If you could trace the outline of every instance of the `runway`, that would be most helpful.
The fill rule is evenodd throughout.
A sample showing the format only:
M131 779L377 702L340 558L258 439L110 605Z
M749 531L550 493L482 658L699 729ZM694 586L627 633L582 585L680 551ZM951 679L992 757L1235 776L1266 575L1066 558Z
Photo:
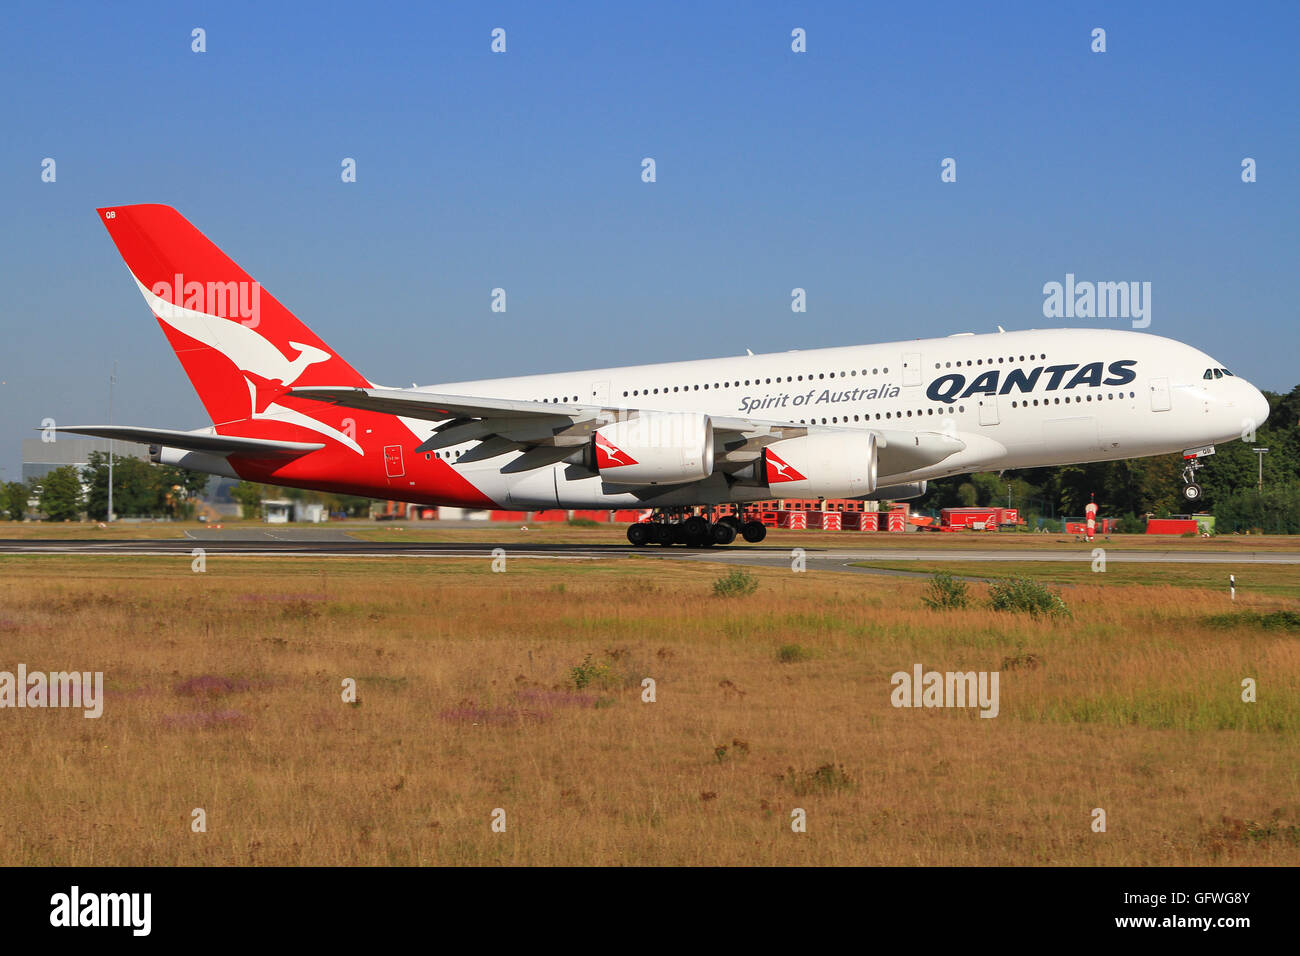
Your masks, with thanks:
M344 531L325 529L241 529L228 531L204 530L189 531L186 538L126 540L0 540L0 555L189 556L199 547L208 555L343 558L492 559L495 549L502 549L509 558L548 560L600 560L637 558L751 566L788 567L792 559L791 548L757 544L699 549L680 547L535 543L516 538L470 543L373 542L357 539ZM810 547L803 550L806 568L870 574L910 574L914 572L852 567L857 562L876 562L932 564L986 562L1091 562L1093 547L1104 547L1100 541L1089 546L1023 549L943 549ZM1105 548L1107 563L1255 565L1300 565L1300 551L1231 551L1123 550Z

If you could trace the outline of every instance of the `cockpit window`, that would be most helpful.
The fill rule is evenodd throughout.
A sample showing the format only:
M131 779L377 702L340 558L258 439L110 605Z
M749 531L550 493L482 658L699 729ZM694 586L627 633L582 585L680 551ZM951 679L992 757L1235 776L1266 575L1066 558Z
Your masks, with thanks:
M1213 378L1213 370L1207 368L1203 374L1203 379L1209 380Z
M1226 369L1222 369L1223 374L1227 376L1233 376L1233 373Z
M1221 379L1223 376L1223 370L1217 368L1213 370L1215 379Z

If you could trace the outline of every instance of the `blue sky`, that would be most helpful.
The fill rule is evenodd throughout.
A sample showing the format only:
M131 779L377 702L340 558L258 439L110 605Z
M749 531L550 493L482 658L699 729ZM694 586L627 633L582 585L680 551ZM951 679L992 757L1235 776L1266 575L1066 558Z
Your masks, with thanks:
M19 476L20 442L46 416L65 424L103 420L110 363L118 361L116 422L188 429L209 423L94 211L100 204L171 203L371 380L408 384L930 336L1057 325L1127 328L1123 319L1045 320L1042 284L1065 278L1152 282L1152 332L1195 344L1261 387L1286 391L1300 381L1300 324L1294 291L1300 248L1298 9L1294 4L1039 4L970 6L827 4L274 4L9 4L0 16L4 95L0 185L7 222L0 234L0 464L7 480ZM807 314L790 313L791 288L807 289ZM507 289L508 312L490 312L492 288ZM340 182L342 158L356 158L357 183ZM1257 160L1258 182L1241 182L1242 157ZM190 52L192 28L206 29L207 53ZM957 160L957 182L939 181L944 157ZM657 182L641 182L642 157L656 159ZM790 51L793 28L807 30L807 53ZM494 27L506 29L507 53L490 52ZM57 160L57 182L41 182L42 158ZM1093 28L1106 29L1107 52L1090 52Z

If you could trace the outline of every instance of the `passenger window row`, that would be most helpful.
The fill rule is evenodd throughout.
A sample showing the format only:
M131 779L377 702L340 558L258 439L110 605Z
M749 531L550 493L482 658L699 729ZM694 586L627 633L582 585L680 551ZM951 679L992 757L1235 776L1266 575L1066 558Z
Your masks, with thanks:
M1094 398L1092 394L1057 397L1051 399L1045 398L1041 400L1043 405L1070 403L1093 402ZM1104 395L1097 395L1095 399L1098 403L1104 400L1124 399L1125 393L1108 393ZM1011 404L1011 408L1024 407L1030 407L1031 401L1027 399L1018 402L1013 400ZM1032 399L1032 405L1037 407L1040 403L1039 399ZM1130 391L1127 396L1131 399L1135 397L1135 392Z
M734 387L750 387L764 385L833 379L837 378L837 372L826 373L770 377L712 383L712 389L716 390ZM668 394L671 390L667 385L657 388L640 388L623 391L623 397L637 397L647 395ZM675 393L705 390L710 390L710 383L673 386L671 392ZM889 374L889 367L877 367L869 370L861 369L861 376ZM859 376L858 370L842 371L838 372L838 378L850 378Z
M912 410L874 413L874 420L894 420L906 418L920 418L926 415L964 413L966 408L963 404L959 406L940 406L936 412L934 407L923 409L917 409L914 414ZM800 419L797 424L837 424L863 421L868 422L873 420L872 413L861 415L849 415L825 417L809 419Z
M638 388L622 391L623 398L633 398L663 394L715 390L776 384L784 384L831 379L886 374L890 371L888 367L878 367L870 369L855 370L788 376L781 376L730 381L684 385ZM934 362L935 369L957 367L1002 364L1006 362L1046 361L1046 354L1025 355L982 359ZM567 395L533 399L542 403L565 403L582 401L580 397ZM1205 378L1212 377L1208 369Z
M957 360L954 365L960 368L964 365L968 367L976 365L995 365L995 359L991 357L987 359L965 360ZM996 357L996 364L1007 362L1013 363L1017 361L1016 356L1005 357ZM1032 355L1027 356L1029 361L1042 361L1046 359L1045 354ZM942 362L942 367L949 368L954 367L953 361ZM1026 356L1020 354L1018 361L1022 362L1026 361ZM935 369L941 369L941 362L934 362Z

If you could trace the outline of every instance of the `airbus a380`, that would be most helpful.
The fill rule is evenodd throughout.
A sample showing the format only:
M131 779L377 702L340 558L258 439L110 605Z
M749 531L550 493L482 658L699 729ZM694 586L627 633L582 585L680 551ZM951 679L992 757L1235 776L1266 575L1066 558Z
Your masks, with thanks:
M1251 435L1269 412L1261 392L1195 347L1149 334L1114 330L1039 330L955 335L943 338L397 388L378 385L364 378L177 212L166 205L130 205L97 210L136 283L189 377L214 424L194 431L111 425L68 426L63 431L149 444L155 462L262 483L435 505L522 510L653 508L682 520L632 524L630 542L702 545L763 540L762 524L686 514L686 508L778 498L906 499L924 494L927 480L961 473L1132 458L1183 451L1188 499L1200 496L1194 472L1215 443Z

